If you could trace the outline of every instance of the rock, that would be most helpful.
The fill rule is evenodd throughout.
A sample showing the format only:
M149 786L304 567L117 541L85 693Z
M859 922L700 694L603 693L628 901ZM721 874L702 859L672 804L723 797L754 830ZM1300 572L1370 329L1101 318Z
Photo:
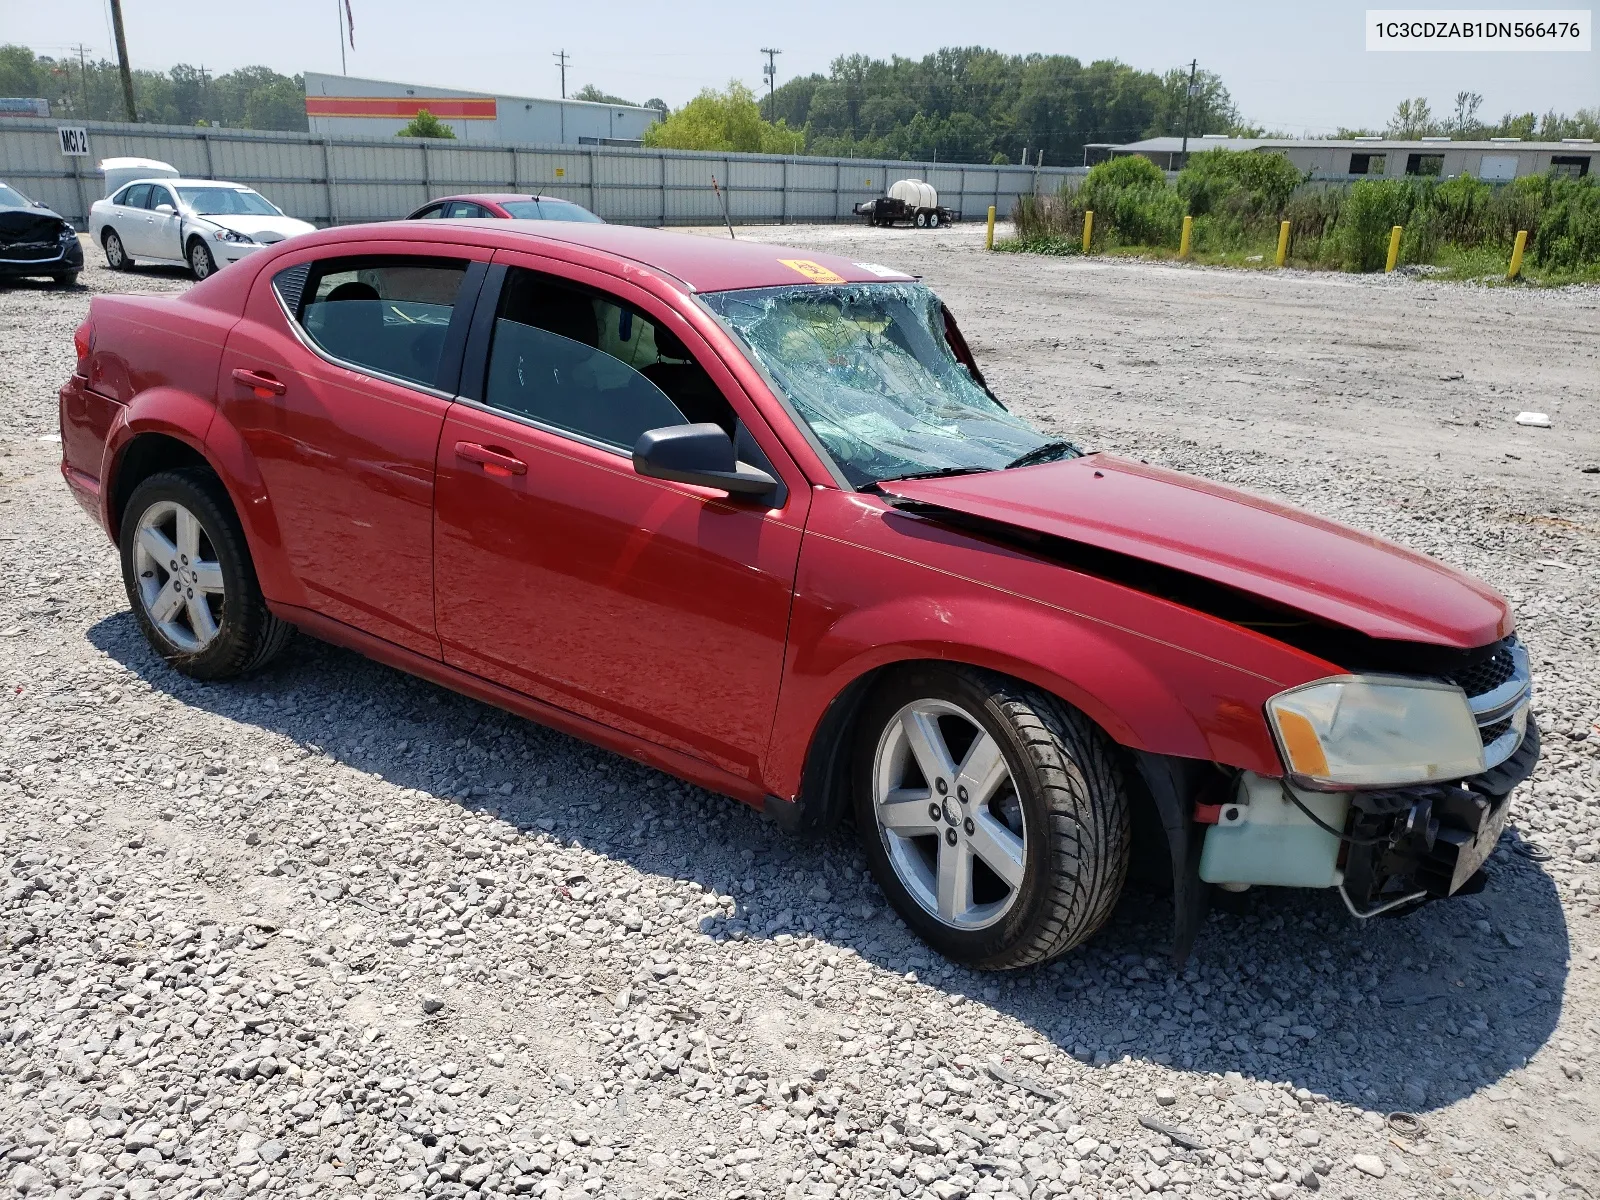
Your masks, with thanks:
M1374 1155L1364 1154L1357 1154L1351 1160L1351 1165L1360 1172L1374 1178L1383 1178L1387 1172L1387 1168L1382 1158Z
M424 993L420 998L420 1006L424 1014L431 1015L438 1013L445 1007L445 1001L435 993Z
M1553 1164L1558 1168L1567 1168L1573 1163L1573 1157L1570 1152L1560 1147L1547 1147L1547 1153Z
M1155 1093L1155 1100L1158 1105L1165 1107L1169 1107L1176 1104L1176 1094L1172 1089L1166 1088L1158 1088Z
M29 1164L21 1164L11 1173L10 1182L13 1189L20 1195L43 1191L49 1187L48 1177L39 1169Z

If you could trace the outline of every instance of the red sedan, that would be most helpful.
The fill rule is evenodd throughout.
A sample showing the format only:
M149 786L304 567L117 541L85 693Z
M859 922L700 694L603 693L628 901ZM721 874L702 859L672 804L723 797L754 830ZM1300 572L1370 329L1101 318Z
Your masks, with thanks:
M407 220L430 219L479 219L484 218L571 221L591 223L604 223L602 218L574 202L557 197L526 194L466 194L435 199L407 216Z
M1358 918L1478 887L1516 786L1538 758L1527 664L1506 603L1488 587L1427 558L1257 496L1044 437L994 396L949 311L930 289L888 267L750 243L596 224L436 220L326 230L267 249L177 298L97 295L76 338L77 370L60 391L65 481L118 545L132 611L158 655L191 677L222 680L264 666L297 628L763 808L791 829L819 831L851 814L880 884L903 917L946 956L985 967L1048 961L1088 937L1108 918L1135 854L1171 862L1179 953L1193 940L1210 887L1330 887Z

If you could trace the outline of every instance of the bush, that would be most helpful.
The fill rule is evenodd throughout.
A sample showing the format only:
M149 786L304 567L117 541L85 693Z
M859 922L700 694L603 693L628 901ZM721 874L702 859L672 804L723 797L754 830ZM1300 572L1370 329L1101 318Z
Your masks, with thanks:
M1095 229L1111 235L1122 244L1155 246L1176 244L1183 216L1183 204L1175 192L1168 188L1164 171L1142 156L1130 155L1109 160L1092 168L1072 201L1079 211L1091 210L1096 213Z
M734 80L723 93L707 87L680 109L644 130L643 145L671 149L798 154L804 150L805 134L803 130L791 130L782 119L775 125L763 119L755 97L747 86Z
M1223 148L1195 153L1176 180L1177 191L1192 216L1225 211L1248 222L1270 217L1275 221L1304 177L1282 154L1255 151L1235 152Z
M1335 253L1337 262L1348 271L1375 271L1384 268L1392 226L1407 224L1415 199L1416 185L1400 180L1366 180L1353 184L1344 199L1337 228Z
M396 136L443 139L454 139L455 135L452 128L440 120L426 108L421 108L407 125L397 132Z
M1536 236L1531 237L1535 265L1564 271L1574 271L1600 263L1600 186L1592 176L1579 179L1549 179L1549 204L1542 214Z

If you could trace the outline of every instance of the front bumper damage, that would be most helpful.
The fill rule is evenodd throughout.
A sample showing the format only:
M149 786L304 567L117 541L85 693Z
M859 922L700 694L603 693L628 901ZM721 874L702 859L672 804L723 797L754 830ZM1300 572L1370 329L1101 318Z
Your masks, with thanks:
M1536 726L1530 718L1524 738L1510 756L1484 773L1454 783L1352 793L1344 856L1342 889L1353 914L1365 917L1389 907L1476 890L1474 877L1495 847L1506 823L1513 790L1530 777L1540 757L1540 737Z

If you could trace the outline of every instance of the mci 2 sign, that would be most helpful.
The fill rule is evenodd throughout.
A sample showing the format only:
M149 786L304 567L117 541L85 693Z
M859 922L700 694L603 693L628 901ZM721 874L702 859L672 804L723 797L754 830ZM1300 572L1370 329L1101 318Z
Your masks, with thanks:
M61 155L71 157L89 156L89 139L86 127L68 127L64 126L57 129Z

